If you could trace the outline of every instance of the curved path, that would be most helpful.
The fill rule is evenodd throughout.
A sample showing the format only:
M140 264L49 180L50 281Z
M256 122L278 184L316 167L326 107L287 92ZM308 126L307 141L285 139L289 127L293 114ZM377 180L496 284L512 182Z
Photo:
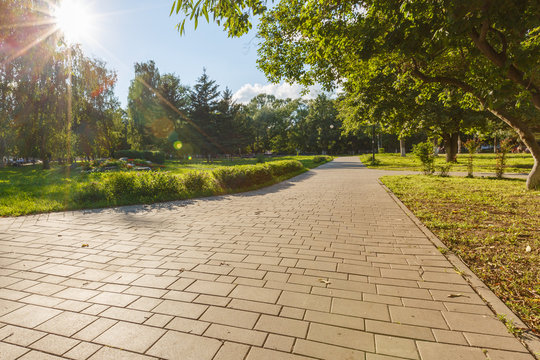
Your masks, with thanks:
M526 360L533 357L506 329L463 278L377 182L381 172L363 168L357 158L341 158L281 184L250 193L166 204L0 219L0 359L165 359L198 360L360 359L375 360L400 359Z

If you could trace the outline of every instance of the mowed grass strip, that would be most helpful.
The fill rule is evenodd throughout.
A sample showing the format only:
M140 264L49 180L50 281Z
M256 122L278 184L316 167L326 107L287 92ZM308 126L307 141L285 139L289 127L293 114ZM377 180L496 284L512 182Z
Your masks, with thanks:
M369 154L361 155L360 159L367 167L376 169L387 170L397 170L422 171L421 161L415 155L409 154L405 157L401 157L400 154L390 153L384 153L382 154L376 154L375 159L379 162L375 165L371 165L369 160L372 156ZM505 171L509 173L528 173L532 168L534 161L530 154L522 153L524 154L507 154L507 166ZM481 172L494 173L496 164L496 154L490 153L482 153L478 154L474 154L474 172ZM468 154L459 154L457 157L457 163L451 165L451 172L467 172ZM446 165L445 155L441 154L436 157L435 162L435 167L439 166Z
M536 334L540 333L540 191L526 191L524 180L516 179L501 180L477 178L447 178L419 175L408 176L385 176L380 179L417 217L447 245L449 249L462 258L476 275L480 277L500 299L504 301Z
M77 196L84 192L91 192L94 187L98 191L101 183L112 173L97 173L87 174L82 172L80 167L54 166L48 170L42 170L40 165L17 168L10 167L0 168L0 216L16 216L39 213L136 204L145 204L163 201L176 200L227 193L232 193L251 190L273 184L287 179L324 163L332 158L318 162L314 161L314 156L289 156L283 157L266 158L264 162L278 162L284 160L299 160L305 168L301 170L275 176L268 182L256 184L240 189L224 189L215 187L204 191L192 191L188 189L180 194L166 193L153 194L142 197L136 197L128 195L112 199L102 199L99 195L93 198ZM238 165L253 165L257 164L257 159L238 159L233 161L225 160L215 161L209 164L201 162L183 164L176 162L167 162L164 172L168 174L184 177L199 172L208 172L221 167L234 167Z

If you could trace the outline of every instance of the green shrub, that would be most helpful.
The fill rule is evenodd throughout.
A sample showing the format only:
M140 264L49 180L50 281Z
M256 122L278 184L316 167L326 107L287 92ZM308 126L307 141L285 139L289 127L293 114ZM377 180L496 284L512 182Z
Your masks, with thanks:
M266 160L265 156L263 154L259 154L257 155L256 156L256 163L264 163Z
M376 166L381 165L381 161L376 158L373 157L373 155L367 158L367 162L372 166Z
M328 156L315 156L312 161L315 163L318 163L330 161L330 157Z
M160 151L153 151L145 150L147 151L131 150L119 150L114 153L114 157L118 159L124 157L131 159L143 159L158 164L164 164L165 160L165 154Z
M385 148L382 148L382 147L378 149L378 153L383 154L385 153Z
M446 163L448 164L438 166L439 174L439 176L444 177L448 177L453 164L451 163Z
M469 154L467 164L467 170L468 174L467 177L473 177L473 163L474 155L478 150L481 144L480 140L472 139L467 141L464 145L468 151Z
M422 164L424 174L428 175L433 174L434 170L434 162L435 158L433 152L433 145L429 142L423 142L413 146L413 153L418 157Z
M79 189L73 196L73 200L78 203L95 202L101 201L107 199L107 192L104 187L102 183L94 181Z
M182 177L182 181L184 186L189 193L202 194L206 194L214 189L213 183L213 179L209 172L203 171L195 171L186 173Z
M138 182L136 190L138 196L149 198L162 199L169 199L177 196L184 192L184 186L179 177L165 172L145 172L136 174Z
M255 185L259 185L272 180L272 172L270 168L267 164L258 164L256 165L247 165L228 167L224 167L213 170L213 174L221 187L227 189L239 189Z
M507 155L510 151L511 149L511 145L510 140L506 139L500 142L500 148L497 152L496 159L496 176L498 179L502 179L504 173L506 168L507 159Z
M138 185L137 177L141 173L133 172L117 172L109 174L103 178L103 182L105 188L109 194L110 199L127 196L133 197L137 195Z
M302 163L296 160L283 160L279 161L275 161L267 163L267 164L271 171L273 176L279 177L288 174L302 170L304 167Z

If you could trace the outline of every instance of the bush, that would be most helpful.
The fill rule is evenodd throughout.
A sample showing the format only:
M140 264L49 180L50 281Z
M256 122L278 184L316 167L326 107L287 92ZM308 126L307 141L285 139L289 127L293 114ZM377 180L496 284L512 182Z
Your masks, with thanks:
M265 183L272 180L272 172L269 166L265 164L259 164L257 165L247 165L217 168L212 173L222 188L234 189L238 189Z
M330 157L328 156L315 156L312 161L315 163L327 162L330 161Z
M284 175L302 170L304 167L302 163L296 160L284 160L280 161L276 161L267 163L267 164L271 171L273 176L279 177Z
M196 194L205 194L210 192L214 188L213 184L213 180L209 172L201 171L192 171L194 172L189 172L183 175L182 180L184 186L189 193Z
M429 142L423 142L413 146L413 153L418 157L422 164L424 174L428 175L433 174L434 170L434 162L435 158L433 152L433 145Z
M119 150L114 153L114 157L118 159L124 157L131 159L142 159L153 162L157 164L165 164L165 154L160 151L153 151L145 150L147 151L131 150Z
M385 148L382 148L382 147L378 149L378 153L383 154L385 153Z
M511 145L510 140L506 139L500 142L500 148L497 152L496 161L496 177L501 180L505 171L507 159L507 155L510 151L511 149Z
M451 169L452 165L451 163L446 163L448 164L438 166L439 172L439 176L444 177L448 177Z
M213 170L213 174L220 186L225 189L241 189L256 185L260 185L269 182L274 178L293 173L301 170L305 167L299 161L293 160L284 160L269 162L264 164L236 166L232 167L223 167Z
M101 201L107 199L107 192L104 187L102 183L93 181L86 186L84 186L75 193L73 197L73 200L78 203L95 202Z
M474 155L478 150L479 149L481 144L479 140L472 139L467 141L464 145L468 151L469 154L468 159L467 166L467 170L468 174L467 177L473 177L473 163Z
M256 163L264 163L266 160L264 155L263 154L259 154L257 155L256 156Z
M376 166L381 165L381 161L376 158L373 157L373 155L367 158L367 162L372 166Z

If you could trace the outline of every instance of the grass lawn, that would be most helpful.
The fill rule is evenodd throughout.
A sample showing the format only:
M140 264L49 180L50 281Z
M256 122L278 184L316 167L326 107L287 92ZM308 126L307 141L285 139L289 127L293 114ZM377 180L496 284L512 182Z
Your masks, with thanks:
M80 167L72 168L60 166L54 166L49 170L42 170L40 165L17 167L0 168L0 216L15 216L39 213L90 208L96 208L110 206L107 202L101 201L90 203L79 203L73 200L73 196L77 191L93 182L100 181L101 174L83 174ZM173 161L168 161L164 170L176 174L180 174L196 170L209 170L222 166L227 166L255 164L257 159L237 159L233 161L221 160L210 163L191 161L184 164ZM268 161L285 160L299 160L308 170L322 164L313 162L313 156L288 156L284 157L267 158ZM124 205L136 203L124 201L116 205Z
M401 157L400 154L390 153L376 154L375 159L381 162L375 166L368 164L372 154L361 155L360 159L364 164L370 168L385 170L399 170L422 171L421 163L415 155L409 154L405 157ZM531 154L508 154L507 167L505 171L509 173L528 173L532 168L534 162ZM495 173L496 155L491 153L474 154L474 172L484 172ZM468 154L459 154L457 158L457 163L452 166L451 171L456 172L467 172L467 166ZM435 163L436 166L446 164L445 154L437 156Z
M432 176L413 175L411 176L387 176L380 178L407 207L455 253L460 256L476 275L480 277L536 334L540 333L540 191L526 191L524 181L515 179L502 180L471 178L444 178ZM531 252L525 251L529 245Z

